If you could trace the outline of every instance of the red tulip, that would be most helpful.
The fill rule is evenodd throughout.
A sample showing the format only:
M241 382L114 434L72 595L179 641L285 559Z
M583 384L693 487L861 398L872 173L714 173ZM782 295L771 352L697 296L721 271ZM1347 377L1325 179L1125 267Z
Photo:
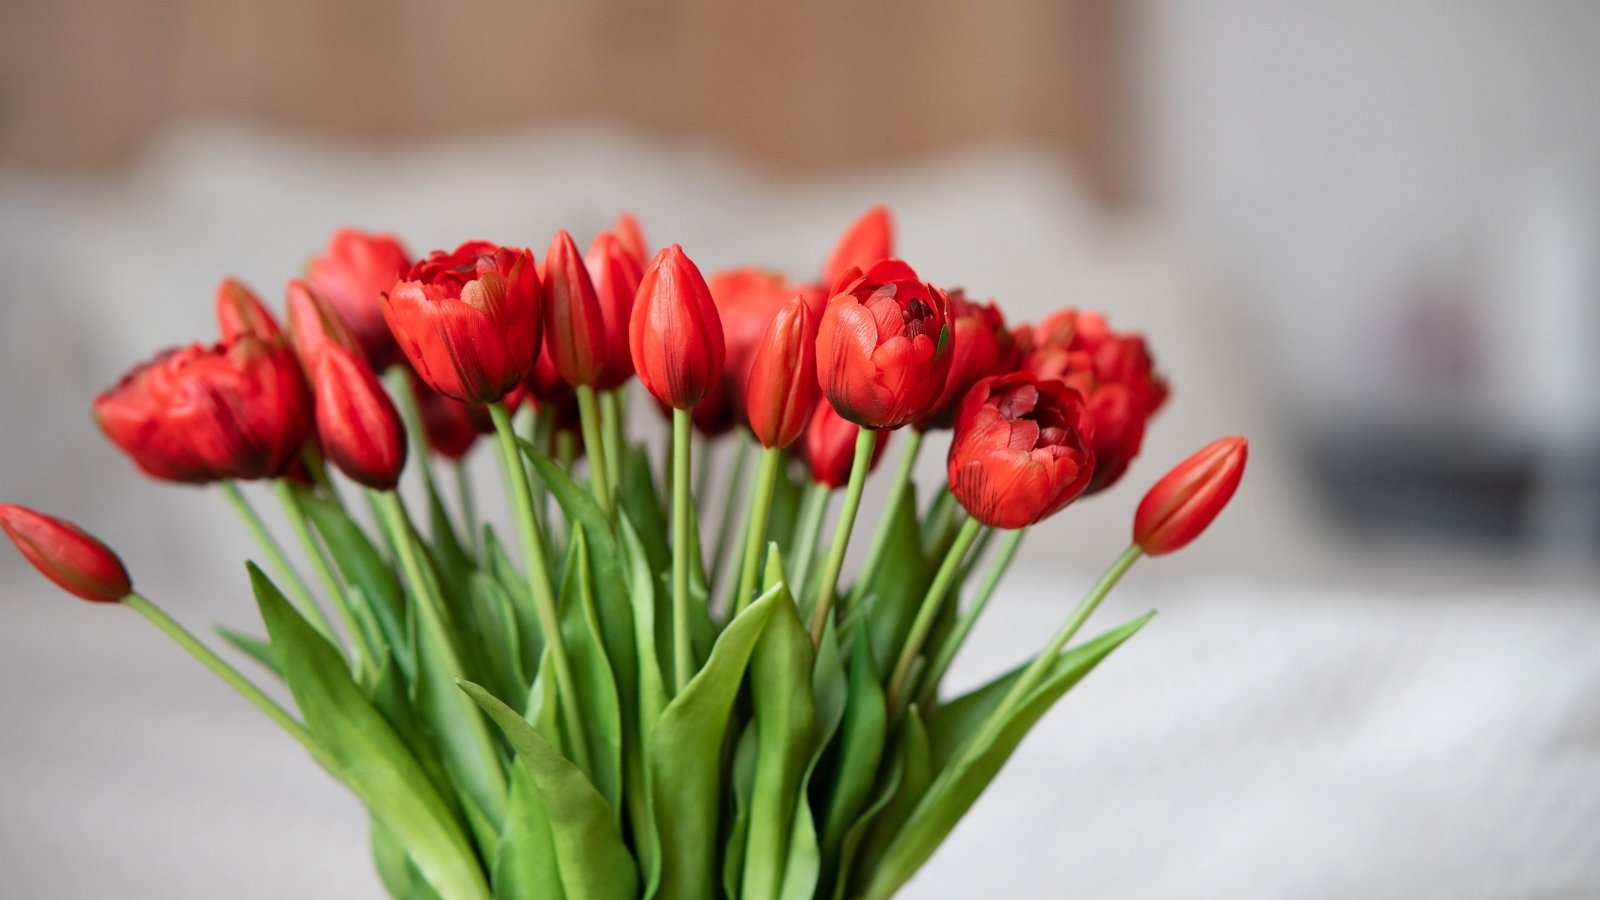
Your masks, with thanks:
M352 229L340 229L331 238L323 253L310 262L307 280L330 301L359 343L371 364L380 371L399 359L395 340L385 320L382 297L411 269L409 254L398 240L389 235L368 233Z
M249 288L238 279L228 278L221 283L216 293L215 310L221 342L227 343L242 335L248 334L265 340L280 336L281 330L276 320Z
M584 262L570 234L561 229L552 241L540 272L543 289L545 351L564 380L574 386L595 384L605 360L606 325L599 299Z
M315 393L315 416L318 435L327 458L347 476L360 484L379 490L392 490L398 482L407 454L406 434L397 410L372 370L356 352L329 343L317 354L313 378Z
M1156 483L1145 496L1137 509L1134 524L1134 541L1148 555L1155 556L1173 552L1189 544L1207 528L1227 504L1239 485L1248 455L1248 442L1243 437L1233 436L1217 440L1186 459Z
M501 247L481 241L467 243L451 252L436 251L418 264L384 297L383 312L403 354L426 383L440 393L465 402L490 403L499 400L527 376L540 349L541 333L540 285L532 254L525 250Z
M799 438L820 394L816 377L815 348L816 326L804 296L796 295L772 319L754 352L746 389L746 409L751 430L765 448L786 448Z
M313 374L322 349L329 343L366 358L361 345L341 315L328 298L307 281L297 279L289 282L286 293L287 320L290 339L308 376Z
M689 409L710 392L724 371L724 339L718 312L702 274L676 243L660 252L644 273L630 321L629 336L631 357L640 380L653 397L677 409Z
M0 504L0 525L25 558L42 574L67 592L86 600L98 602L117 602L132 592L129 575L117 555L97 539L70 523L17 505Z
M595 386L601 390L613 389L627 382L634 374L627 335L632 309L642 275L642 264L615 234L602 231L588 247L585 260L600 306L605 326L601 367Z
M651 258L637 218L631 212L622 212L617 216L611 230L625 249L633 256L641 271Z
M752 357L773 317L795 294L781 275L758 267L745 267L714 273L708 284L722 327L725 351L725 375L735 388L735 395L742 395Z
M952 335L950 369L942 392L931 410L915 423L918 429L924 431L953 427L957 411L968 390L978 381L988 376L1006 374L1016 369L1021 358L1011 334L1006 328L1003 315L995 303L981 304L968 301L961 290L952 290L949 294Z
M147 474L158 479L195 483L219 480L271 478L283 475L302 449L312 426L311 400L297 360L288 346L245 335L230 344L206 348L196 345L166 352L132 370L94 401L94 414L103 432Z
M1093 429L1082 395L1057 379L1038 379L1023 372L984 379L972 388L961 405L948 458L948 475L952 494L976 520L992 527L1014 529L1029 526L1064 508L1086 489L1095 463L1090 437Z
M820 323L817 350L818 372L824 393L842 417L868 428L898 428L927 414L941 394L949 372L951 356L948 299L942 290L920 281L913 270L901 260L883 260L847 282L829 302Z
M848 482L854 459L855 448L859 427L839 416L824 397L818 400L802 436L801 450L810 470L812 479L833 489L841 488ZM871 458L869 472L875 467L882 456L890 434L888 430L879 430L875 433L875 447Z
M433 452L450 459L460 460L472 447L479 435L493 430L492 421L483 406L464 403L444 396L433 391L413 375L413 383L418 403L425 438L429 447Z
M880 205L869 209L850 225L831 252L823 268L822 281L825 288L838 292L840 279L852 268L866 270L879 261L894 256L893 223L892 215L886 207Z

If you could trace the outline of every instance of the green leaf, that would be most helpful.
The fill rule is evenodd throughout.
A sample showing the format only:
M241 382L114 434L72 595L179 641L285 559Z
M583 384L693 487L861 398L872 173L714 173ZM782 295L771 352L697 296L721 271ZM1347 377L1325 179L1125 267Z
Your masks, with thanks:
M525 767L519 763L510 768L511 787L506 823L501 835L500 850L495 859L493 882L497 900L560 900L564 897L548 809ZM548 744L560 741L553 665L547 653L539 662L538 673L528 698L526 719Z
M823 820L823 859L836 862L839 877L848 873L852 857L845 849L846 835L860 819L860 814L878 780L887 734L886 700L865 628L859 626L855 631L850 663L848 697L840 733L838 753L834 769L832 792L828 797Z
M379 820L375 819L370 820L369 833L375 865L382 881L391 897L407 900L438 900L439 895L430 888L399 844Z
M483 530L484 546L483 554L487 569L510 600L518 627L522 672L537 672L543 652L544 642L528 591L526 580L514 565L492 526L485 525Z
M550 817L551 834L566 895L577 900L630 900L637 896L638 880L635 864L624 843L610 806L586 776L514 710L473 682L460 682L461 689L471 696L503 731L544 802Z
M589 775L620 821L622 789L622 749L621 716L616 682L608 660L596 615L594 592L589 568L587 526L577 526L573 530L560 590L560 625L564 643L570 657L585 734L567 735L569 742L585 741L593 769Z
M488 900L490 895L474 850L420 764L381 713L365 697L349 675L342 655L297 613L253 563L248 567L259 607L291 691L310 731L316 736L336 774L362 799L438 893L453 900Z
M929 741L918 707L913 703L902 715L896 725L892 749L902 774L899 786L882 809L858 852L855 870L857 874L875 871L879 859L910 817L933 779L934 772Z
M813 779L841 723L848 700L848 681L838 650L838 640L831 617L818 647L811 677L811 685L816 722L810 759L798 794L804 800L796 805L781 895L782 900L812 900L817 896L822 877L821 836L812 809Z
M282 671L269 641L219 625L214 627L217 634L238 650L282 679Z
M659 862L659 844L648 786L647 760L652 749L654 729L667 704L667 690L656 647L655 578L639 538L627 516L619 517L623 556L627 564L627 585L631 593L637 665L637 692L633 710L625 709L624 752L625 798L634 844L646 881L653 881Z
M834 886L831 896L836 900L844 900L849 883L852 865L860 845L876 821L878 816L898 791L903 774L903 761L897 757L892 757L887 769L871 801L858 818L846 831L841 846L837 872L833 880Z
M777 592L776 606L754 650L749 672L758 748L744 867L741 898L777 898L782 887L796 807L804 804L800 786L812 756L816 711L809 685L813 667L813 650L810 636L786 587L778 547L774 543L769 550L765 581L767 593Z
M664 711L654 731L649 763L650 785L662 853L658 884L647 885L647 896L658 896L664 900L702 900L715 880L719 822L722 806L721 749L730 713L754 646L782 597L781 591L767 591L732 621L717 640L706 663Z
M912 483L901 495L894 509L886 512L891 522L882 553L862 600L867 606L864 614L879 671L889 672L904 642L933 578L938 560L931 561L923 556L916 508L915 487Z
M1074 686L1103 659L1145 625L1152 614L1148 614L1062 654L1047 680L1011 713L993 741L958 753L948 767L942 770L882 856L863 867L869 877L860 896L874 900L887 900L925 863L998 772L1027 733L1059 698Z
M429 776L430 781L454 812L458 812L453 787L438 752L438 748L415 708L393 658L386 652L380 651L382 655L372 684L364 687L368 698L389 723Z
M757 747L756 727L751 723L742 730L734 748L729 789L732 795L734 817L730 826L723 868L723 887L726 897L742 897L740 889L744 864L751 811L751 798L754 788Z
M352 587L351 600L358 608L365 607L368 619L376 621L382 632L382 643L387 644L408 681L415 676L415 659L405 650L409 647L406 624L406 599L400 583L394 572L363 531L338 505L309 493L300 495L301 505L321 536L346 583Z
M671 561L667 518L647 455L642 446L629 446L625 457L621 491L618 496L618 503L636 529L640 543L649 561L651 571L664 571L670 567Z

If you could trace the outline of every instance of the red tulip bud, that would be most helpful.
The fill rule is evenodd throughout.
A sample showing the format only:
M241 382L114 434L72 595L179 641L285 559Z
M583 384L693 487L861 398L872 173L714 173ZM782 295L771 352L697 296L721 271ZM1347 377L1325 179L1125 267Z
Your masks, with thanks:
M1134 540L1147 555L1155 556L1170 553L1182 548L1199 536L1212 522L1227 504L1239 485L1248 455L1248 443L1244 437L1230 436L1213 442L1183 461L1153 486L1137 508L1134 524Z
M596 291L584 262L570 234L562 229L553 239L541 270L543 290L545 351L564 380L573 386L592 385L597 379L605 360L606 324Z
M398 483L407 453L406 437L397 409L370 368L354 351L329 343L317 354L313 379L315 388L317 432L326 455L344 474L360 484L379 490L391 490Z
M499 400L519 384L531 369L541 345L542 322L539 280L531 252L477 241L467 243L451 252L436 251L418 264L384 297L383 312L401 350L419 376L434 390L460 401L486 404Z
M294 351L281 343L243 335L230 344L206 348L196 345L166 352L136 367L94 401L94 415L103 432L147 474L158 479L196 483L219 480L268 478L283 475L302 449L312 426L311 400Z
M850 268L866 270L878 261L894 256L893 223L892 215L886 207L880 205L869 209L853 222L841 237L824 264L822 275L823 284L828 290L838 291L840 280Z
M627 334L632 311L642 274L642 264L615 234L602 231L592 242L584 258L598 299L605 325L602 365L596 383L598 389L609 390L626 383L634 374Z
M817 347L817 364L823 392L842 417L868 428L897 428L918 419L930 411L942 392L951 365L948 299L942 290L920 281L913 270L901 260L883 260L847 282L829 302L820 323Z
M16 505L0 504L0 525L25 558L42 574L67 592L86 600L98 602L118 602L132 591L129 575L117 555L97 539L68 522Z
M297 279L289 282L286 292L286 307L290 339L308 376L314 373L317 361L324 346L331 343L365 359L363 348L338 311L327 297L306 281Z
M641 270L645 267L650 255L637 218L631 212L622 212L617 217L611 229L624 248L632 255Z
M216 293L215 310L220 338L223 343L228 343L242 335L248 334L265 340L280 336L281 330L276 320L247 286L237 279L229 278L221 283Z
M647 390L659 400L677 409L688 409L704 398L724 372L724 341L721 323L708 287L699 270L676 243L660 252L644 273L631 318L629 332L630 351L637 374Z
M853 464L855 448L859 427L839 416L826 398L818 400L802 436L801 449L814 481L834 489L842 488L848 481ZM882 456L890 435L889 431L879 429L875 433L875 444L869 469L875 468Z
M1085 490L1094 466L1089 415L1081 395L1057 379L1037 379L1024 372L980 380L969 392L960 409L948 457L948 475L952 494L973 517L988 526L1011 529L1029 526L1062 509Z
M816 328L804 296L797 295L774 316L755 349L746 386L746 410L751 430L764 447L781 448L789 446L800 436L820 394L816 377L815 346Z
M399 241L388 235L367 233L351 229L341 229L334 234L322 254L311 261L307 277L310 283L330 301L359 343L371 364L381 371L398 358L395 341L384 318L382 298L411 267L409 255Z

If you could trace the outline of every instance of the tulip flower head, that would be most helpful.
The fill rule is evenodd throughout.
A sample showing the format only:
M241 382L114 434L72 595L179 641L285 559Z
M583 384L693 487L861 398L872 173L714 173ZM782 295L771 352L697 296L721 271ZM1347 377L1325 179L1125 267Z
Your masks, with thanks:
M325 345L317 357L313 376L317 433L326 456L342 472L356 482L377 490L391 490L397 484L406 459L407 447L403 424L392 401L370 368L355 352L333 344Z
M605 361L606 324L598 296L585 263L569 233L563 229L552 240L541 271L543 295L545 353L563 379L574 386L595 384Z
M280 337L281 330L277 321L248 287L237 279L229 278L220 284L216 294L215 311L220 338L223 343L228 343L240 336L248 334L264 340Z
M1144 497L1136 511L1134 527L1134 541L1148 555L1155 556L1174 552L1192 542L1212 523L1229 501L1239 485L1248 455L1248 442L1242 437L1232 436L1217 440L1186 459L1156 483Z
M973 384L988 376L1005 374L1015 370L1021 361L1021 356L998 306L994 303L980 304L967 300L963 291L953 290L949 293L952 336L950 370L943 390L930 411L916 422L916 427L923 431L953 427L960 404Z
M450 252L436 251L420 262L384 296L383 312L399 347L416 372L433 390L463 402L490 403L501 399L527 376L540 349L542 333L540 283L530 251L471 241Z
M1014 529L1032 525L1065 507L1086 489L1095 464L1091 443L1093 427L1082 395L1057 379L1038 379L1022 372L981 380L969 391L960 409L948 458L948 476L952 494L975 519L991 527Z
M946 292L920 281L912 268L898 259L880 261L865 272L848 280L829 302L820 322L817 346L818 374L824 393L842 417L864 427L893 429L910 423L929 413L942 392L951 364L949 307Z
M132 591L129 575L117 555L101 542L71 523L16 505L0 503L0 526L22 554L40 573L69 593L86 600L97 602L118 602Z
M717 310L702 274L676 243L660 252L644 272L630 321L629 336L631 356L640 381L654 397L675 409L689 409L706 397L723 373L725 348L722 327Z
M601 390L613 389L627 382L634 374L628 339L628 327L642 274L642 264L618 237L610 232L602 232L592 242L585 256L585 262L600 305L605 331L602 347L602 362L595 386Z
M631 212L621 212L613 223L611 231L620 243L633 257L641 270L651 258L638 219Z
M827 289L836 291L841 278L852 268L866 270L879 261L894 256L893 218L887 207L879 205L866 211L848 227L831 252L822 269L822 282Z
M369 233L347 228L334 233L321 255L313 258L308 268L307 280L331 303L356 339L370 363L380 371L398 359L395 341L385 320L382 297L412 268L409 255L401 243L390 235Z
M94 415L102 431L148 475L161 480L197 483L228 479L258 479L282 476L299 454L312 428L311 398L294 353L280 341L265 341L246 334L231 343L208 348L196 345L166 352L136 367L94 401Z
M362 346L338 310L327 297L307 281L297 279L289 282L286 292L286 308L290 340L308 376L313 375L322 349L329 343L366 359Z
M816 325L804 296L796 295L772 319L754 352L746 388L746 409L751 430L765 448L786 448L799 438L821 392L816 377L815 350Z
M824 397L817 402L804 430L800 444L801 453L807 464L813 481L836 490L845 486L850 476L859 426L842 418ZM884 452L890 433L886 430L877 430L869 470L875 469Z

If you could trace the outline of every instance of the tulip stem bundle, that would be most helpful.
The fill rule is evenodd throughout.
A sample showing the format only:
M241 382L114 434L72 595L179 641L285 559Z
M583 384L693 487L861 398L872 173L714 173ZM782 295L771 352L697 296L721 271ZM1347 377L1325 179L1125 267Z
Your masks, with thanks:
M870 429L863 427L858 430L850 474L834 535L820 578L817 596L813 609L810 630L813 643L820 643L835 601L838 580L842 571L845 555L876 445L876 437Z
M884 501L883 508L892 511L900 504L908 489L925 436L921 430L913 428L907 432L901 457L889 485L889 492ZM861 600L887 544L893 518L887 514L880 518L861 566L860 575L854 582L848 602L853 605Z
M358 664L364 668L372 665L372 650L367 645L363 631L346 597L345 588L334 571L325 551L313 534L301 502L294 492L294 487L285 479L277 479L274 484L274 490L278 495L290 524L323 584L330 600L344 628Z
M920 675L919 681L927 687L921 694L925 703L943 679L951 664L992 597L999 582L1014 560L1027 531L1020 529L1007 532L1004 542L966 608L961 613L954 627L940 643L928 666ZM981 546L973 557L981 556Z
M221 487L224 497L236 511L274 567L285 580L290 596L297 607L324 636L333 641L333 630L321 607L315 601L309 588L238 485L227 481Z
M887 705L892 715L898 713L900 700L904 699L914 664L919 658L935 619L954 584L964 558L984 527L977 519L968 519L963 525L954 542L946 554L917 612L896 663L887 690Z

